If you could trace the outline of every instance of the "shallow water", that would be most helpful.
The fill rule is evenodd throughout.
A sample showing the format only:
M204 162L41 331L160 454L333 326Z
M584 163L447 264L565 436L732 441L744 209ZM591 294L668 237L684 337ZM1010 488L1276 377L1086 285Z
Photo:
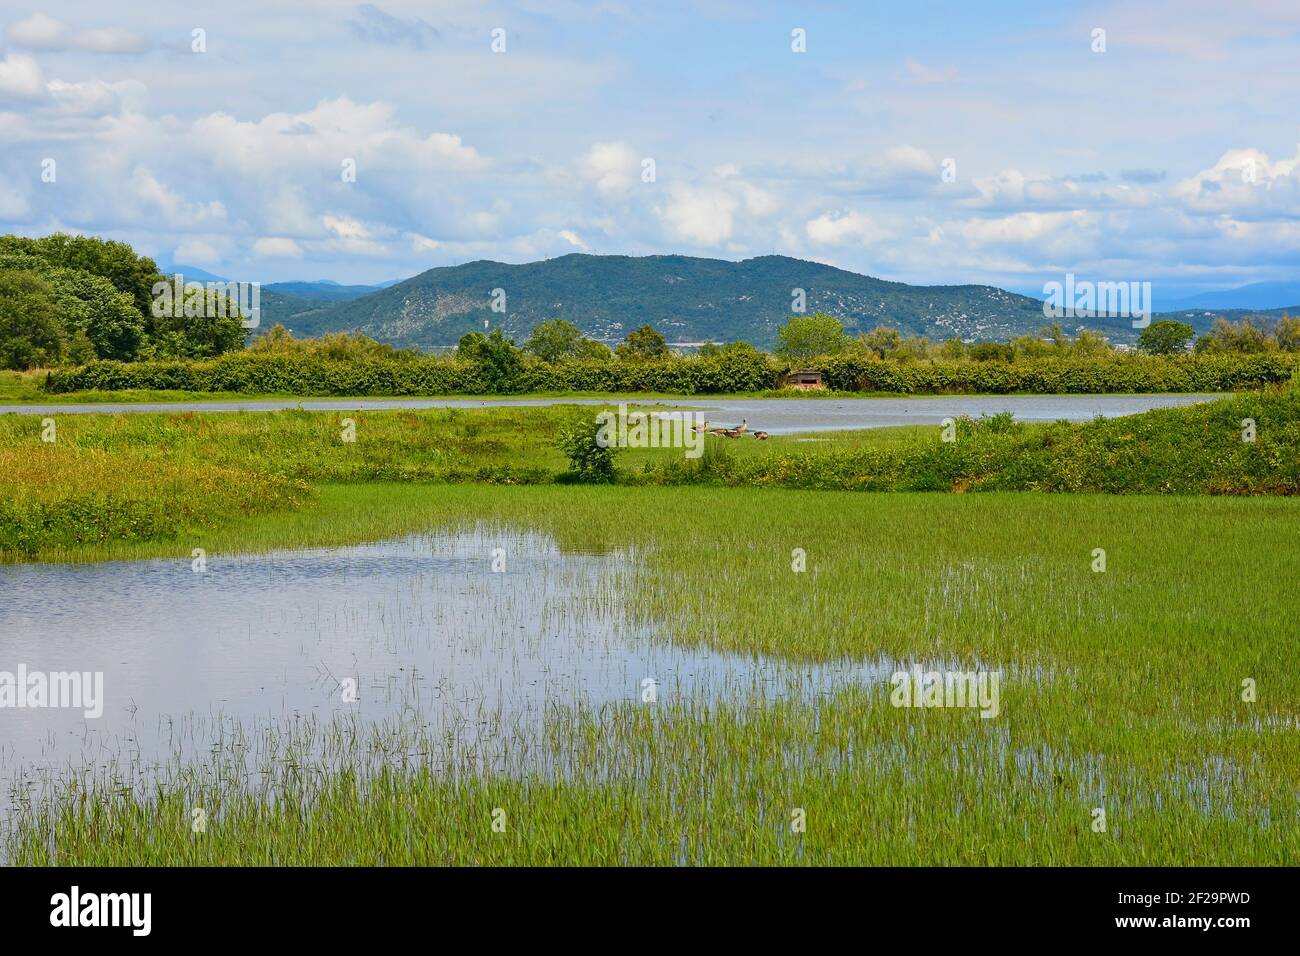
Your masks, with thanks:
M1139 395L1062 395L934 396L900 398L682 399L658 402L612 396L602 399L422 399L254 400L246 401L63 405L0 405L0 413L51 415L97 413L264 411L286 409L329 410L528 407L562 404L607 405L628 402L645 406L657 404L700 411L713 423L733 425L747 419L751 431L762 430L775 434L808 431L859 429L916 424L938 424L946 417L993 415L1007 410L1021 421L1089 420L1099 415L1111 417L1140 413L1151 409L1181 406L1225 397L1217 394L1143 394Z
M619 598L631 584L632 555L562 554L547 537L480 529L469 533L417 537L347 548L231 557L209 556L206 571L196 574L188 560L0 566L0 671L103 671L103 716L88 719L81 709L0 708L0 780L32 790L64 777L128 763L134 770L209 754L233 727L267 728L348 719L363 727L407 720L466 744L508 728L540 730L547 707L641 701L649 678L661 703L680 695L711 701L730 694L812 698L850 684L886 680L892 662L840 662L817 667L678 646L629 621ZM356 702L344 700L347 680L355 680Z

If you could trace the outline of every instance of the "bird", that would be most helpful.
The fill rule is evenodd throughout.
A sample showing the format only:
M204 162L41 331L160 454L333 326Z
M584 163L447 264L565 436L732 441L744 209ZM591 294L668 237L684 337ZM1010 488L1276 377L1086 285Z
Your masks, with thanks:
M734 430L737 437L747 431L747 419L742 419L741 424Z
M709 426L710 424L708 420L704 420L702 424L697 424L692 426L692 430L698 433L708 433L710 430Z
M766 440L770 437L768 432L759 430L753 433L753 437L757 440Z

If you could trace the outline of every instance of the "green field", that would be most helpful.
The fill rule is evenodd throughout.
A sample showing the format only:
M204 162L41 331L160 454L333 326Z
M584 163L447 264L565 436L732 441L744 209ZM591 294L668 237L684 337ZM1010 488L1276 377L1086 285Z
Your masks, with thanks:
M866 494L699 488L466 487L374 484L323 486L301 511L251 523L260 546L308 545L484 521L545 532L566 550L598 551L635 546L643 556L618 611L657 624L659 639L809 660L847 657L995 668L1004 674L1000 715L986 721L972 711L892 708L887 683L845 692L817 706L798 702L721 704L689 699L601 712L557 711L540 740L494 739L503 754L552 749L565 773L455 776L409 761L385 774L384 750L350 737L359 770L341 774L304 773L289 747L252 794L234 776L177 766L152 800L125 799L107 782L34 809L9 842L14 860L33 863L826 863L1287 863L1299 849L1300 738L1294 733L1300 677L1290 663L1300 505L1287 499L1161 499L1086 496ZM202 839L190 833L186 806L217 808ZM202 543L215 549L246 539L237 525ZM500 806L511 822L505 836L491 830L491 811ZM793 808L805 810L807 831L790 833ZM807 551L807 572L791 571L791 551ZM438 754L445 743L426 740L406 752ZM1092 571L1093 548L1107 551L1106 572ZM1241 700L1246 677L1259 686L1255 703ZM1091 829L1095 808L1106 810L1106 832Z
M892 707L888 681L848 689L822 701L681 699L592 710L555 707L542 733L500 730L471 755L415 726L392 728L395 738L332 726L314 730L344 756L343 769L314 766L292 728L251 785L218 747L207 763L166 765L152 793L130 795L111 774L85 776L24 808L6 842L10 860L29 864L436 863L1289 864L1300 850L1300 674L1293 665L1300 500L1264 491L1286 487L1298 458L1293 395L1274 394L1077 426L963 425L984 475L1004 480L1033 452L1052 474L1125 476L1138 489L1163 467L1239 482L1222 495L1081 494L991 490L981 494L852 491L745 485L740 476L786 474L797 459L842 477L873 461L919 477L947 451L931 428L843 434L815 443L713 439L712 471L682 475L677 452L627 453L616 486L564 485L565 460L551 442L574 408L356 413L357 442L339 441L340 413L62 416L56 443L39 442L39 420L0 417L0 485L11 532L24 536L6 559L88 560L325 546L482 525L547 534L566 552L634 554L631 577L588 598L593 607L653 627L653 640L805 662L850 659L1001 674L1000 713ZM1260 418L1260 440L1242 450L1236 422L1248 411ZM206 834L191 833L188 807L212 814ZM463 769L487 754L496 773Z

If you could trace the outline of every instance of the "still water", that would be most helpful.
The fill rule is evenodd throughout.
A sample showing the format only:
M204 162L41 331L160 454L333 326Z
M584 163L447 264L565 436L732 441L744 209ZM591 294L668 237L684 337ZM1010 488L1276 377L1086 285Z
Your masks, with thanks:
M169 759L202 757L232 727L283 727L288 722L345 719L365 726L416 719L424 729L471 743L480 735L540 729L547 707L641 701L650 686L661 703L683 695L710 701L726 694L816 697L848 684L887 681L892 662L840 662L816 667L679 646L628 618L620 596L633 586L633 554L564 554L545 536L480 528L470 532L418 536L348 548L208 558L205 572L194 571L189 560L0 566L0 672L103 672L103 714L94 719L73 708L0 708L0 781L36 792L65 776L128 764L132 774Z
M1036 395L926 396L902 398L694 399L685 398L659 402L614 396L602 399L420 399L254 400L246 401L63 405L0 405L0 413L49 415L99 413L271 411L296 408L327 411L446 408L529 407L563 404L608 405L622 402L699 410L715 424L737 424L745 418L751 430L762 429L772 434L939 423L944 417L977 417L1008 411L1021 421L1089 420L1099 415L1109 417L1135 414L1157 408L1176 407L1225 397L1217 394L1138 394L1132 395Z

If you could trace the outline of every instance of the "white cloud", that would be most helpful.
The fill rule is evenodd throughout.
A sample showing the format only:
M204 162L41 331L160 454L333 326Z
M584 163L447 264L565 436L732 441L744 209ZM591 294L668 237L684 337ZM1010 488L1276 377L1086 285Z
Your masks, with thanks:
M213 113L193 123L193 135L201 141L222 145L214 159L219 165L262 176L276 170L330 167L341 171L343 159L355 159L358 178L381 176L396 170L413 177L421 170L474 170L483 168L486 163L474 148L466 145L458 135L436 132L423 138L413 130L395 123L393 106L382 102L360 104L345 97L318 103L312 110L296 114L272 113L255 122L241 121L225 113Z
M185 264L195 264L202 265L218 263L222 258L222 254L211 242L196 238L190 238L179 244L173 251L173 262Z
M738 203L730 193L715 189L697 188L675 184L671 189L667 205L658 213L670 237L699 246L714 246L730 238L733 231L733 214Z
M28 18L11 23L5 30L7 39L16 46L39 50L57 50L65 40L68 32L66 25L61 21L38 11Z
M625 195L639 179L640 160L628 144L621 142L597 142L592 145L581 161L582 174L593 183L600 195L610 198Z
M589 246L579 237L577 233L571 230L562 230L557 233L558 237L571 245L584 251L589 251Z
M93 53L141 53L149 46L140 36L119 28L99 28L76 31L72 30L62 21L39 12L27 18L10 24L6 30L6 37L14 46L35 51L54 52L77 51Z
M412 232L407 234L407 238L410 240L412 252L419 253L433 251L442 247L442 243L438 241L420 234Z
M370 238L370 232L364 224L357 220L344 216L326 215L322 217L322 224L338 238L349 240L365 240Z
M255 255L268 258L286 258L301 259L303 255L302 249L293 239L281 237L264 237L256 240L253 245L253 251Z
M838 215L827 213L808 221L805 225L805 233L810 240L820 245L837 246L850 242L873 243L888 238L890 234L869 217L856 211L846 211Z
M1272 161L1266 152L1253 148L1232 149L1224 153L1213 166L1177 182L1172 193L1191 209L1207 213L1256 210L1261 211L1271 210L1279 214L1300 212L1300 145L1294 157Z
M48 92L42 71L36 62L30 57L19 54L10 54L0 62L0 98L11 98L37 99L46 96Z

